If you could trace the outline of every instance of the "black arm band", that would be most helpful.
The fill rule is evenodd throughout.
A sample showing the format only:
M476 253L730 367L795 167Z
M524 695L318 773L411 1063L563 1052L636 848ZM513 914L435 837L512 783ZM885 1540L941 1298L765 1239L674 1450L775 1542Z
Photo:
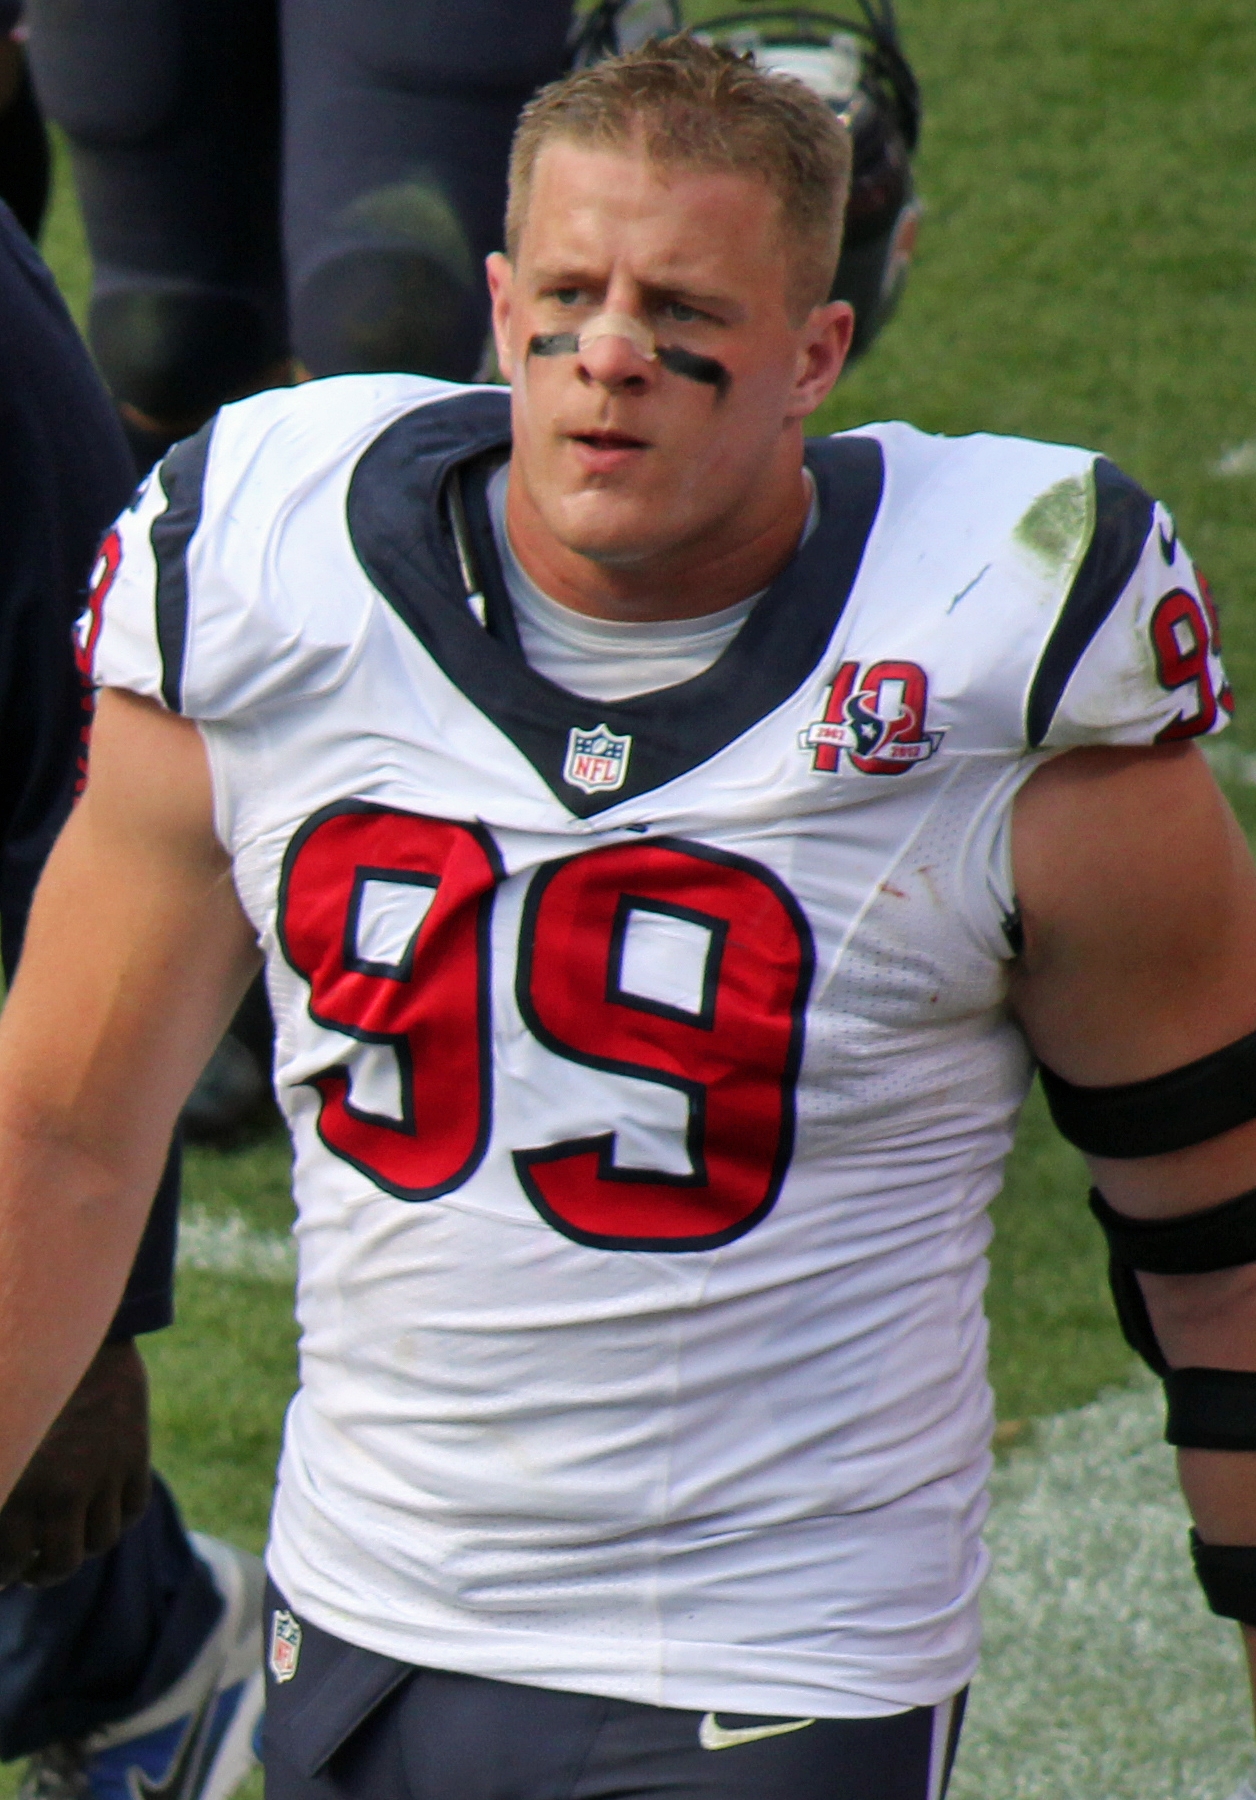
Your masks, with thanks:
M1112 1256L1130 1268L1163 1275L1208 1273L1256 1261L1256 1189L1206 1209L1161 1220L1140 1220L1115 1210L1097 1189L1090 1190L1089 1207L1105 1233Z
M1232 1451L1256 1451L1256 1373L1214 1368L1182 1368L1169 1370L1163 1376L1167 1405L1165 1441L1180 1448Z
M1139 1355L1155 1374L1162 1378L1168 1373L1169 1365L1159 1344L1136 1272L1114 1255L1110 1255L1108 1268L1110 1288L1122 1333L1128 1345Z
M1135 1271L1165 1275L1202 1274L1256 1262L1256 1190L1200 1211L1163 1220L1141 1220L1116 1211L1097 1189L1090 1190L1089 1207L1105 1233L1109 1249L1109 1279L1118 1317L1127 1342L1161 1378L1170 1378L1170 1369L1158 1342ZM1174 1431L1212 1431L1221 1401L1198 1401L1205 1410L1200 1423L1194 1422L1199 1414L1185 1384L1176 1409L1171 1392L1167 1440L1182 1447L1256 1449L1256 1443L1213 1443L1197 1436L1175 1436ZM1218 1375L1224 1379L1230 1371L1176 1371L1198 1377ZM1236 1379L1256 1383L1256 1377L1236 1375ZM1228 1402L1225 1417L1232 1417Z
M1140 1082L1095 1088L1074 1085L1042 1064L1039 1071L1051 1115L1062 1135L1085 1153L1113 1159L1130 1159L1163 1154L1197 1145L1256 1118L1256 1032L1180 1068Z
M1195 1530L1190 1533L1191 1552L1196 1573L1210 1608L1215 1614L1250 1625L1256 1625L1256 1547L1210 1545L1202 1542Z

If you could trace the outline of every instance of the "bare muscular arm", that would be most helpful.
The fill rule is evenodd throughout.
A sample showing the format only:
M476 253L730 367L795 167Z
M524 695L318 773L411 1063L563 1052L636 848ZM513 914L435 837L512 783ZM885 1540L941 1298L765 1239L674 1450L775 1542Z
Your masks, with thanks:
M1013 979L1012 1001L1038 1056L1067 1079L1089 1087L1136 1081L1183 1065L1256 1030L1256 869L1237 825L1196 749L1179 745L1140 751L1090 750L1069 753L1039 769L1018 798L1014 824L1014 866L1026 943ZM1170 1365L1256 1370L1256 1264L1211 1275L1139 1276L1156 1334ZM1152 1158L1090 1162L1096 1184L1115 1208L1134 1217L1155 1218L1197 1211L1256 1187L1255 1121L1193 1148ZM1201 1536L1211 1543L1256 1545L1256 1452L1179 1451L1181 1481ZM1256 1697L1256 1631L1245 1629Z
M213 834L211 789L204 750L195 726L133 696L108 691L100 698L88 788L49 859L32 908L22 961L0 1023L0 1496L8 1492L98 1348L121 1293L180 1106L258 964L257 947L232 885L228 859Z

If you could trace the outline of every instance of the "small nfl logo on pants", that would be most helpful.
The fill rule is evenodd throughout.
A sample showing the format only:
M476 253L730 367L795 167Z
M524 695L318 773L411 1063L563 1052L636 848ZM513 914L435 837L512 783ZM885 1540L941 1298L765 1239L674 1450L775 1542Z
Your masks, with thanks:
M302 1626L290 1611L277 1609L273 1614L268 1660L271 1673L277 1683L285 1683L291 1680L297 1672L302 1636Z
M573 727L569 733L563 776L566 782L588 793L617 790L625 779L632 742L631 734L613 734L604 723L589 729Z

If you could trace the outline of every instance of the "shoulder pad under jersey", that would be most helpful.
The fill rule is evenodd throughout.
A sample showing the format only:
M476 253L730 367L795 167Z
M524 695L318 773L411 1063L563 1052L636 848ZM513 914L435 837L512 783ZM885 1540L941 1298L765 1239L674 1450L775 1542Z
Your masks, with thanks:
M345 529L345 494L360 454L396 417L464 390L415 376L347 376L264 392L224 408L199 433L175 446L156 468L105 541L80 637L89 637L92 680L145 694L194 719L223 720L295 690L311 696L336 686L351 664L366 628L373 597Z
M1169 512L1107 458L1074 447L983 435L948 440L892 423L862 428L881 442L885 460L885 497L866 561L871 609L903 617L902 635L877 654L909 656L909 633L930 665L930 683L955 706L948 742L954 749L1066 748L1088 744L1142 745L1215 732L1225 724L1234 704L1222 665L1216 611L1207 585L1181 544Z

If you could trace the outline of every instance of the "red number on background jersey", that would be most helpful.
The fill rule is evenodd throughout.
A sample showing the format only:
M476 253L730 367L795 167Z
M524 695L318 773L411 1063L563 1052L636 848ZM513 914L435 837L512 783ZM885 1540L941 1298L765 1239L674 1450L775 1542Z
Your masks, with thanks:
M773 1205L790 1158L803 1018L814 962L809 929L794 899L770 872L747 860L674 839L604 848L545 866L534 879L524 911L517 989L522 1015L538 1039L558 1055L588 1067L671 1087L688 1102L687 1173L625 1167L617 1158L614 1131L515 1153L516 1169L535 1206L557 1229L581 1242L606 1248L699 1249L730 1241L752 1228Z
M103 621L103 607L120 567L122 552L121 540L117 529L111 529L101 542L89 580L86 606L75 625L74 649L77 666L82 679L89 687L93 681L95 653Z
M1186 589L1176 589L1161 598L1152 617L1151 633L1160 684L1169 692L1188 686L1196 688L1196 711L1180 716L1157 734L1156 742L1169 742L1210 732L1217 718L1217 701L1209 668L1210 628L1200 601Z
M103 608L120 566L122 554L121 540L117 529L111 529L102 541L89 579L87 605L74 626L73 652L79 679L80 703L80 722L76 748L74 794L76 799L82 795L87 782L90 742L95 710L94 667L96 650L103 623Z
M493 842L482 829L351 801L317 813L295 836L285 858L279 896L280 944L290 964L311 986L310 1013L315 1022L389 1052L375 1066L374 1092L367 1092L368 1070L363 1064L353 1086L346 1067L330 1067L311 1079L322 1098L318 1130L326 1146L401 1200L424 1200L456 1188L475 1170L487 1143L490 1114L487 928L500 865Z

